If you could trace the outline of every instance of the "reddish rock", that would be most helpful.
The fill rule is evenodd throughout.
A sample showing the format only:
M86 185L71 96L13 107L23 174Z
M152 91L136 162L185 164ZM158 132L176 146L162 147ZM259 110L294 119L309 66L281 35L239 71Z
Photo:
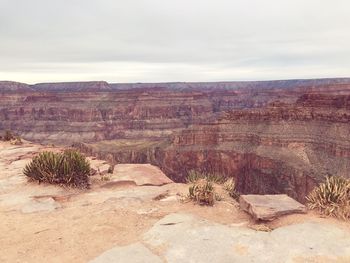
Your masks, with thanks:
M283 195L241 195L239 199L239 203L241 208L242 209L250 214L256 220L272 220L284 215L296 213L306 213L306 207L293 199L286 195L282 194Z

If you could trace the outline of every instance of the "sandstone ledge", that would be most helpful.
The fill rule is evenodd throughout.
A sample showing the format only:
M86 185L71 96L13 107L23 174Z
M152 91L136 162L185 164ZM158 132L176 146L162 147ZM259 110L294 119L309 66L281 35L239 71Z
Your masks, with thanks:
M306 207L288 196L284 194L278 195L241 195L239 200L240 208L252 215L255 220L272 220L280 216L295 213L306 213Z

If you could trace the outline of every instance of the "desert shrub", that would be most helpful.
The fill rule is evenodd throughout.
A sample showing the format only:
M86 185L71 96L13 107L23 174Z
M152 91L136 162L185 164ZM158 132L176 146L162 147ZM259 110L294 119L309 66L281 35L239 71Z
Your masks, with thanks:
M225 178L219 174L215 173L211 173L201 172L194 170L190 170L186 178L186 182L189 183L194 183L199 180L202 179L204 179L208 181L213 183L220 184L224 182Z
M232 198L237 199L239 198L239 194L237 190L236 189L236 183L234 179L232 177L228 179L223 183L223 187L224 189Z
M90 170L90 165L87 159L79 152L75 150L67 150L62 153L46 152L41 153L33 158L31 162L25 166L23 173L27 176L33 180L40 182L46 182L52 184L57 184L70 186L75 187L84 188L88 187Z
M221 175L217 173L211 173L201 172L194 170L190 170L186 178L186 182L191 184L189 188L189 196L188 194L189 199L196 201L202 204L212 205L212 202L200 201L199 199L204 196L206 196L211 200L215 200L219 201L224 198L219 194L214 191L214 185L220 185L219 188L223 188L232 198L237 199L239 198L239 194L236 188L236 184L233 178L228 178ZM211 192L213 192L213 197L212 199Z
M5 141L10 141L14 139L15 139L15 137L11 131L10 130L6 130L4 134L3 139Z
M345 219L350 219L350 180L337 176L333 176L331 177L327 177L325 182L321 184L312 191L307 197L308 207L311 209L317 209L320 213L328 216L332 216Z
M212 182L209 181L205 179L199 179L189 187L189 196L188 194L189 199L194 201L202 205L212 205L214 204L215 196L215 190Z

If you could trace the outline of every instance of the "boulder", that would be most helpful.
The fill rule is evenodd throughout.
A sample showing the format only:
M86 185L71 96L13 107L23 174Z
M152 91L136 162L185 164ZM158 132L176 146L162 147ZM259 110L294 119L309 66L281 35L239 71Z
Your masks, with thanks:
M297 213L306 213L306 207L285 194L281 194L277 195L241 195L239 199L240 208L252 215L255 220L272 220L280 216L288 214Z

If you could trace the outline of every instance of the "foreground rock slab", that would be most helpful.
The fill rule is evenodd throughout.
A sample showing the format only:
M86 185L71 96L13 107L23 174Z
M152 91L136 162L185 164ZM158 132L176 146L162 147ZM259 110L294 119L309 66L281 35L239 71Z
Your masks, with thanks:
M282 194L280 195L241 195L239 201L240 207L245 211L252 215L255 220L272 220L280 216L295 213L306 213L306 207L300 203L296 201L287 195Z
M127 182L132 182L139 186L149 185L150 186L159 186L167 184L174 182L168 178L158 167L148 164L119 164L115 166L112 178L110 183Z
M136 243L131 245L122 247L118 246L107 251L102 254L96 258L90 261L89 263L126 263L124 262L133 263L162 263L162 261L159 257L154 254L141 243Z
M261 232L243 227L231 226L214 223L197 217L190 214L174 213L165 217L156 223L144 236L143 242L151 249L163 248L161 256L169 263L187 262L200 263L231 263L238 262L275 263L320 262L350 262L350 232L336 226L332 225L314 222L307 222L283 227L276 229L271 232Z

